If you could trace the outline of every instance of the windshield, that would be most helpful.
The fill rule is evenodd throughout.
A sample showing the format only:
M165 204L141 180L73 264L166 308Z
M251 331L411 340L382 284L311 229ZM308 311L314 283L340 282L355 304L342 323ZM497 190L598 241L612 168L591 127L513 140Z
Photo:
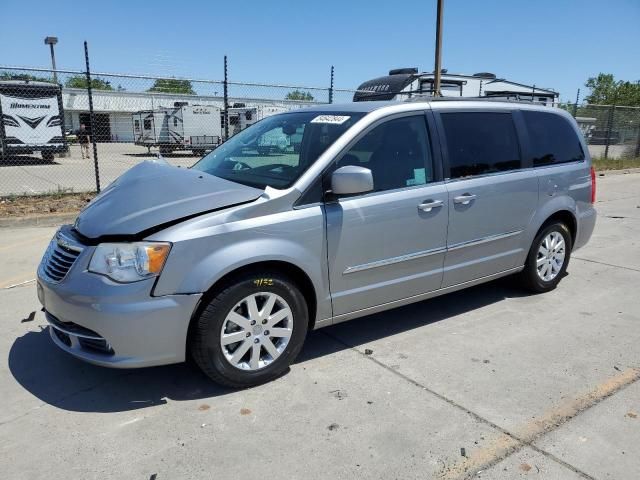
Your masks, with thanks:
M317 160L319 156L347 130L366 114L359 112L335 112L301 111L270 116L239 133L201 159L192 168L221 178L251 186L261 188L268 186L279 189L288 188Z

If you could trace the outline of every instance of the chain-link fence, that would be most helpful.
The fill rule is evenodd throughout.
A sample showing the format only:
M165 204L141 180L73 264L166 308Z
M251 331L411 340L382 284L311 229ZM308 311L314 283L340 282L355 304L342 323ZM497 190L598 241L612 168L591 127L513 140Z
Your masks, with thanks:
M86 70L56 70L33 68L0 67L0 196L98 191L140 161L159 154L174 165L187 167L230 137L267 116L312 105L351 102L356 90L333 88L333 67L327 77L329 87L237 82L229 78L225 59L222 78L217 80L164 77L92 72L86 57ZM561 104L575 116L588 142L593 158L614 161L640 157L640 108L615 106ZM277 152L295 148L295 138L273 138L270 144L259 145L266 152Z
M327 77L329 86L322 87L235 82L228 78L225 58L223 79L215 80L90 72L88 58L86 70L56 70L33 68L0 67L0 196L99 191L136 163L159 154L174 165L188 167L197 161L200 157L240 131L267 116L312 105L352 100L353 90L333 89L333 67ZM266 150L287 148L280 139L274 139L274 145L261 145Z
M595 159L609 160L614 161L640 157L640 107L634 107L607 105L572 105L569 109L576 119L587 141L591 155Z

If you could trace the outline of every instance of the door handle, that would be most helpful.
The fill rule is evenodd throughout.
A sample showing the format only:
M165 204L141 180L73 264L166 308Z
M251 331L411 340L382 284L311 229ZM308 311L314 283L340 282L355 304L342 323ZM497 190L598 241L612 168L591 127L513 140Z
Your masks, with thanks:
M467 205L471 203L475 198L476 200L476 195L467 193L464 194L459 196L454 197L454 203L458 204Z
M433 208L437 208L442 207L443 203L443 201L439 200L428 200L418 205L418 209L424 212L431 212Z

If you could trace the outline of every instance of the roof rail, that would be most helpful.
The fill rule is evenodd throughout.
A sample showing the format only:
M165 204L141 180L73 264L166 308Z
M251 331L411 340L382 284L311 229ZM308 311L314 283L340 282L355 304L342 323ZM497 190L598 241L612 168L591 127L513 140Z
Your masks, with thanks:
M412 97L401 100L407 102L436 102L459 101L478 101L491 102L527 104L536 104L542 102L535 102L531 100L523 100L511 99L496 97L479 96L469 97L436 97L426 94L414 94Z

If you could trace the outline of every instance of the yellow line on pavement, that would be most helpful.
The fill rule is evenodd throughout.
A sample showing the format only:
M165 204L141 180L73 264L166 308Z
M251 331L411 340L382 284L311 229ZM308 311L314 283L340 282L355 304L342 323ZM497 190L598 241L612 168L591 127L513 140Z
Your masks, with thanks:
M616 375L608 378L585 393L561 402L544 412L533 420L524 424L510 432L505 430L496 434L493 438L489 439L486 445L471 451L462 461L446 466L437 474L437 478L444 480L453 480L468 479L474 476L478 471L487 469L524 447L531 446L535 448L533 444L537 439L554 430L583 411L588 409L628 385L640 380L640 368L629 368Z

